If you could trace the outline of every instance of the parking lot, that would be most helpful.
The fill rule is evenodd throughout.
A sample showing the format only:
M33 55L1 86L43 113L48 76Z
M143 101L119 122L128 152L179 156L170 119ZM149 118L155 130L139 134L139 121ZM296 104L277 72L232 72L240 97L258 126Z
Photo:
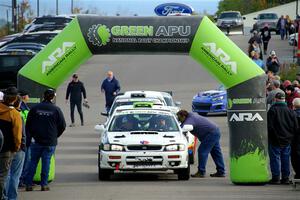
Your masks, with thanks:
M175 100L183 102L181 107L191 111L191 101L194 95L201 90L214 89L218 87L219 83L199 65L188 56L180 55L101 55L93 57L78 70L79 79L84 82L91 109L84 109L85 126L79 126L79 116L76 115L77 127L68 127L60 139L56 154L56 179L50 184L51 192L40 192L38 186L34 192L20 192L20 199L62 199L66 200L73 199L174 199L278 199L299 199L300 191L296 191L290 186L273 186L269 185L261 186L236 186L230 182L228 173L226 178L204 178L200 179L192 178L188 181L177 181L177 176L172 174L164 173L158 175L151 173L139 174L116 174L111 181L99 182L97 176L97 153L99 141L99 135L94 130L94 126L98 123L103 123L105 119L99 115L104 109L104 95L100 93L100 84L105 77L105 71L112 70L120 82L122 91L139 89L150 90L173 91ZM226 116L208 116L220 126L222 135L221 144L226 163L227 171L229 167L229 135ZM274 49L282 62L292 62L292 48L287 41L281 41L278 36L274 36L271 41L269 50ZM65 104L65 93L68 80L57 91L57 103L63 110L67 123L70 124L69 105ZM239 47L246 51L249 35L241 36L231 36ZM207 168L207 174L215 172L214 166L210 158ZM192 165L191 173L196 172L196 165Z

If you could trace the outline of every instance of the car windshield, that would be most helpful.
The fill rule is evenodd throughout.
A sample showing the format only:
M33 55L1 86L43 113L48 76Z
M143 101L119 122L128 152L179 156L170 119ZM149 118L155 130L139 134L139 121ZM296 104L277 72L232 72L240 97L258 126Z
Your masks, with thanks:
M158 99L152 99L149 98L145 99L139 99L124 101L115 101L112 106L109 112L111 115L114 112L117 107L122 106L128 105L132 105L136 102L151 102L155 104L159 104L159 105L163 103Z
M229 12L227 13L222 13L219 18L221 19L230 18L240 18L240 17L239 13L233 12Z
M61 17L52 17L46 18L48 17L45 17L41 18L37 18L34 22L34 24L63 24L68 23L73 19Z
M57 34L58 33L49 33L45 34L33 34L23 35L19 37L13 39L12 42L18 43L22 43L26 42L30 43L38 43L45 44L45 45L49 43Z
M165 100L167 106L175 106L174 102L172 98L167 96L164 96L164 100Z
M262 20L267 19L278 19L278 16L276 14L272 13L267 13L269 14L260 14L258 17L258 19Z
M139 131L145 131L166 132L175 132L179 131L179 129L175 119L174 116L170 115L163 114L141 113L135 113L133 114L129 113L131 114L126 114L116 115L112 120L109 126L109 131L112 132L118 132Z

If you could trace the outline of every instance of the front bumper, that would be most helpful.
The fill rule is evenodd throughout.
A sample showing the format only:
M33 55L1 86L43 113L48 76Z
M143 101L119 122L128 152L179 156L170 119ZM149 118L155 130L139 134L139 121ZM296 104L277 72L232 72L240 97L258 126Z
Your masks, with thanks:
M188 151L184 151L164 152L160 151L154 152L155 151L128 152L123 152L107 151L99 150L99 164L102 169L111 169L123 171L143 171L148 170L153 171L157 171L186 168L188 167Z
M221 102L214 103L208 102L201 102L193 101L192 104L192 108L193 112L202 113L216 113L227 112L227 108L225 103Z

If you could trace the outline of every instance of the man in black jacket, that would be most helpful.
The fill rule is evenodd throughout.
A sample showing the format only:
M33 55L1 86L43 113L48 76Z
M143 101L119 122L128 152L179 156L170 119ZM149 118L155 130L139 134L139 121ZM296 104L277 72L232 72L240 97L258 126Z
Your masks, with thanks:
M66 126L64 117L62 111L56 106L52 102L55 96L54 90L49 89L44 92L44 99L42 103L38 104L31 109L28 114L26 127L27 134L35 140L30 146L31 152L31 156L30 167L25 179L26 191L33 191L32 184L33 179L37 166L38 162L41 158L42 162L41 181L41 190L45 191L49 190L48 184L48 180L50 165L50 160L55 151L55 148L57 144L57 139L64 131Z
M68 85L66 95L66 104L68 101L70 95L70 101L71 119L71 123L70 127L74 127L75 126L74 122L75 122L74 116L74 112L75 106L76 105L78 112L80 116L81 123L82 127L84 124L82 108L82 94L85 102L87 102L86 91L84 85L80 80L79 82L78 75L73 73L72 80Z
M268 116L268 128L269 148L270 166L272 175L272 179L270 181L271 184L289 184L290 166L290 160L291 146L292 140L297 131L298 127L297 117L293 110L289 109L285 101L285 94L279 91L275 96L275 103L272 105L267 114ZM280 172L281 174L281 181L280 178Z

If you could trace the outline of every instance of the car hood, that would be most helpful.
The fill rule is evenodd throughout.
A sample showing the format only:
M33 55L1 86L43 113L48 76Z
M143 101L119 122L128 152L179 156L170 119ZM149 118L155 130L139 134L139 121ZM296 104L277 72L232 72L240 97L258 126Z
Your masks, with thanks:
M195 96L197 97L211 97L216 96L223 95L227 92L224 91L216 90L208 90L210 91L206 91L198 93L199 94Z
M178 132L157 132L136 131L132 132L111 132L107 133L103 136L102 143L118 144L123 145L161 145L176 144L180 143L181 144L186 144L187 146L187 141L185 137L181 134Z
M227 22L225 21L237 21L239 19L235 18L222 18L224 19L219 19L219 20Z

